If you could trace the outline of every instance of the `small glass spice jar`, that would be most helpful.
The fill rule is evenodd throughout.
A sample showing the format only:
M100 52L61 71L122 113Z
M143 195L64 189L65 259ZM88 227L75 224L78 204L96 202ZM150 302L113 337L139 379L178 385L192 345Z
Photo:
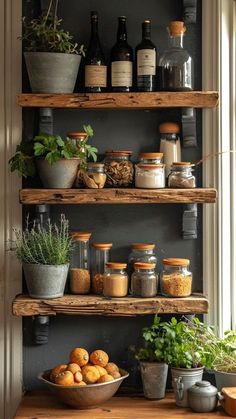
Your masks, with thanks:
M73 249L71 258L69 275L70 277L70 289L73 294L87 294L90 292L90 288L91 282L90 283L89 260L89 240L91 236L91 233L83 232L71 232L70 234L73 240Z
M135 297L142 297L147 298L156 296L157 292L158 282L158 276L155 271L156 264L150 263L145 263L137 262L133 264L135 270L131 277L131 294Z
M133 151L106 151L106 156L104 160L105 168L105 172L107 176L106 182L106 186L111 187L129 187L133 182L134 172L134 168L133 164L130 160Z
M93 243L92 246L93 250L92 269L92 290L94 294L101 295L103 294L103 290L104 274L106 270L106 265L108 261L109 263L110 257L110 250L112 247L112 243Z
M190 262L188 259L172 258L163 259L163 269L161 273L160 283L162 296L171 297L187 297L191 295L192 289L192 274L189 270L189 266Z
M162 163L163 157L163 153L150 152L147 152L139 154L139 163L144 164L157 164Z
M165 168L164 164L140 164L139 162L139 164L135 166L135 188L152 189L165 188Z
M128 276L124 269L128 268L126 263L120 263L110 262L106 264L106 271L104 275L103 294L106 297L115 297L113 298L125 297L128 293Z
M171 171L168 178L168 187L173 188L191 189L196 187L196 179L194 175L192 174L193 170L193 165L189 162L174 162L171 167Z
M83 173L83 180L86 187L94 189L100 188L99 189L104 187L106 181L106 177L107 177L104 171L104 164L100 163L88 163L87 166L87 171Z

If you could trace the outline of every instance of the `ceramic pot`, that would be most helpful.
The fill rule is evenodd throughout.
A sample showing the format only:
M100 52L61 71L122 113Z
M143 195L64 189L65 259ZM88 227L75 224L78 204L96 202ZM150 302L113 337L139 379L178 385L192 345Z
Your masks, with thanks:
M176 403L177 406L186 407L188 407L188 389L191 387L197 382L202 380L203 373L204 367L198 368L186 369L188 368L176 368L172 367L171 369L172 379L172 384L174 391L175 395Z
M189 406L193 411L201 413L206 413L215 410L218 401L217 396L217 388L210 384L210 382L206 381L199 381L201 382L196 382L193 386L188 389L188 402Z
M164 363L160 362L161 363L155 362L140 362L140 366L143 386L144 396L149 399L161 399L165 397L166 382L167 378L168 369L168 365Z
M220 390L224 387L236 387L236 373L231 373L216 371L214 371L215 376L216 384L218 391L222 391Z
M51 165L43 158L36 158L36 164L40 178L43 184L44 188L70 188L72 187L77 175L80 162L80 158L62 159Z
M25 52L24 55L31 87L33 93L73 93L81 59L81 56L76 54L42 52Z
M49 299L62 297L64 295L64 291L68 274L69 264L61 265L51 265L29 264L23 264L23 269L24 273L29 294L32 298L45 299Z

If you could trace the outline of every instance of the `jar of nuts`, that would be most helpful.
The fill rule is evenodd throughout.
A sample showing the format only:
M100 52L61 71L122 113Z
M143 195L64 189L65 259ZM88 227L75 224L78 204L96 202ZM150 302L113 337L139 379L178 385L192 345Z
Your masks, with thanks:
M162 261L164 267L160 277L161 292L164 296L169 297L186 297L191 295L192 289L192 274L189 270L190 261L187 259L171 258L167 258Z
M105 172L107 176L106 185L108 187L129 187L133 182L134 172L134 168L133 164L130 160L132 153L131 151L106 151L106 156L104 161L105 167Z
M93 243L92 246L93 250L92 267L92 290L94 294L101 295L103 294L103 290L104 274L106 270L106 263L109 262L110 258L110 250L112 247L112 243Z
M106 179L106 175L104 172L104 164L100 163L88 163L87 166L87 171L84 171L82 175L83 177L83 181L86 187L94 189L100 189L104 187Z
M90 283L89 260L89 240L91 236L91 233L83 232L71 232L70 234L72 238L73 242L73 249L70 264L70 269L69 273L70 279L70 289L73 294L88 294L90 290Z

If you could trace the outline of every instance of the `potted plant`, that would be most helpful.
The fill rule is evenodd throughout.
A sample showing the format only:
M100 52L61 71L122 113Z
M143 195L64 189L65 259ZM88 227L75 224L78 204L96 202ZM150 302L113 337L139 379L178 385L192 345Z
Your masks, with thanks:
M26 51L24 55L32 91L36 93L73 93L81 59L81 55L84 55L83 45L79 46L78 44L73 42L73 38L69 33L60 27L62 20L57 18L58 0L50 0L49 6L46 13L37 18L29 20L25 17L23 19L23 36L24 46Z
M142 331L142 336L144 340L144 346L137 351L135 357L139 360L144 393L145 397L149 399L160 399L165 397L166 381L167 380L168 366L164 361L164 355L166 343L165 333L162 327L161 319L156 315L154 318L153 324L149 327L144 328Z
M165 362L171 367L172 383L175 394L176 402L177 406L188 407L187 390L198 381L202 380L203 373L206 356L204 344L198 339L199 329L198 325L201 324L198 319L194 319L192 323L183 320L179 321L173 317L170 321L161 323L165 333L165 339L166 343L165 347L164 358Z
M12 172L16 170L24 177L35 176L37 168L40 177L45 188L71 188L74 182L78 172L78 167L82 168L86 165L87 159L91 157L95 162L97 158L97 149L87 143L88 139L93 136L93 131L90 125L83 127L86 134L81 141L79 145L74 141L69 138L63 139L60 136L48 134L41 134L35 137L32 142L26 142L22 141L17 147L15 155L9 161L10 167Z
M34 298L47 299L62 297L63 296L68 273L69 264L72 247L72 240L69 234L68 227L68 222L62 214L59 225L53 224L49 219L46 227L41 226L38 222L34 221L33 226L29 227L28 220L25 231L15 230L16 239L14 244L17 258L22 264L28 290L30 296Z

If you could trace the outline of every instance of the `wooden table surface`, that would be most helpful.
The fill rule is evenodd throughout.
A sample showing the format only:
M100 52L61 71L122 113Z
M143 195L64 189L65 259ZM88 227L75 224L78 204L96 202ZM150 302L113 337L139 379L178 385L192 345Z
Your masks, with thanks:
M186 408L180 408L176 406L172 395L168 395L165 399L157 401L150 401L141 396L122 396L114 397L99 408L88 410L77 410L69 408L57 401L55 397L49 393L38 393L36 394L27 394L23 399L14 419L74 419L72 418L84 419L88 418L93 419L160 419L211 419L223 417L228 417L223 411L221 407L218 407L216 412L210 413L195 413Z

